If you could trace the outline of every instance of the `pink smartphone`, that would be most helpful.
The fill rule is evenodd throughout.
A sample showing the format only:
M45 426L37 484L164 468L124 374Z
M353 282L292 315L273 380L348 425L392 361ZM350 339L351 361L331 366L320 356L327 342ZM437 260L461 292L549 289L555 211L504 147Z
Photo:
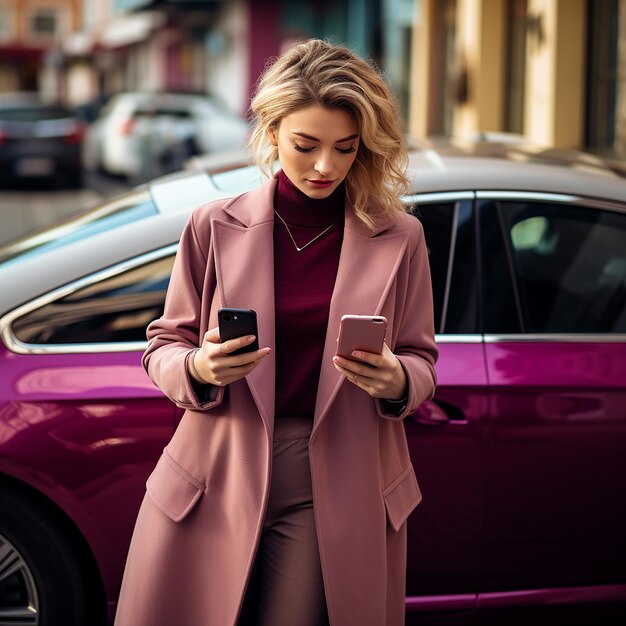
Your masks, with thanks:
M350 353L355 350L360 350L377 354L382 353L387 324L387 319L383 316L355 315L344 315L341 319L336 354L345 358L354 360Z

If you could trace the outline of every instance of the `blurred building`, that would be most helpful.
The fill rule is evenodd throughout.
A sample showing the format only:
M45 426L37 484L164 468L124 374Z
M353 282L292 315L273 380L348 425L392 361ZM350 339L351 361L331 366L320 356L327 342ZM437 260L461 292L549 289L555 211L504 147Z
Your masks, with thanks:
M143 2L136 0L85 0L83 34L89 49L89 62L93 75L94 87L101 98L120 91L205 91L206 54L203 38L207 30L213 27L216 11L213 6L221 3L188 2L190 9L184 12L168 7L167 3Z
M64 77L62 43L70 34L78 28L81 21L82 0L0 0L0 91L40 91L49 98L55 98L63 92L65 87L62 83Z
M542 145L588 149L626 157L626 0L0 0L0 90L39 89L52 97L56 95L77 106L97 104L118 91L177 91L211 93L221 98L232 110L245 114L256 81L268 60L298 40L313 37L331 38L375 60L384 71L397 96L411 134L418 136L442 135L471 136L483 132L513 133Z
M419 136L440 134L466 136L486 131L519 133L532 142L562 148L587 149L626 157L626 0L418 0L413 36L410 131Z
M254 83L263 70L268 59L279 54L295 41L312 37L329 37L371 57L389 70L390 78L408 106L409 76L405 69L409 63L414 0L105 0L85 0L84 39L88 40L99 93L110 93L126 89L177 91L209 91L223 99L232 109L243 113L247 109Z

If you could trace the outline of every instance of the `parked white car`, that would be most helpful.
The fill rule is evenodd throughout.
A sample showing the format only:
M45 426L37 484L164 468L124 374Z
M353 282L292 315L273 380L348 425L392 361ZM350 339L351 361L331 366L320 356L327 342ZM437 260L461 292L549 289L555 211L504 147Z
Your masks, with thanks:
M108 173L127 177L134 181L144 181L165 173L179 169L185 160L197 154L241 147L247 139L249 130L248 125L244 119L228 110L216 100L208 96L188 94L125 92L114 95L104 107L88 131L85 141L85 166L91 170L100 169Z

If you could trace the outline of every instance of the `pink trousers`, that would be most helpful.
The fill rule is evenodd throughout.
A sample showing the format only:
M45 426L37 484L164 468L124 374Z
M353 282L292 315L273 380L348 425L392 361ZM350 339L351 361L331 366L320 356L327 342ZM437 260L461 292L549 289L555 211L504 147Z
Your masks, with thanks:
M308 455L308 443L312 426L312 418L283 418L276 421L274 435L272 477L269 500L261 539L240 617L237 626L326 626L328 621L313 510L311 479Z

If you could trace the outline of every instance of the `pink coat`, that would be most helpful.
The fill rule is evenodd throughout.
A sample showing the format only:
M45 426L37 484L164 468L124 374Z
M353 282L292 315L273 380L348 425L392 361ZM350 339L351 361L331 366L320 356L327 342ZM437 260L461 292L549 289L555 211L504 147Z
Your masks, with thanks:
M273 241L273 198L275 178L259 188L230 200L214 202L195 210L182 236L163 315L149 327L149 345L143 360L153 382L186 413L147 482L147 493L139 513L129 553L115 622L116 626L233 626L236 622L261 531L270 482L276 364L272 353L247 377L219 390L215 400L198 401L186 372L185 361L204 333L216 325L219 306L253 308L258 314L260 345L274 347ZM434 394L437 350L434 341L432 298L427 252L421 224L412 216L400 216L370 232L347 206L343 245L333 293L309 449L318 540L331 626L398 626L403 624L406 565L406 518L422 499L409 456L402 419ZM383 414L379 402L344 379L332 364L342 314L378 314L388 317L387 343L401 361L409 378L409 405L400 417Z

